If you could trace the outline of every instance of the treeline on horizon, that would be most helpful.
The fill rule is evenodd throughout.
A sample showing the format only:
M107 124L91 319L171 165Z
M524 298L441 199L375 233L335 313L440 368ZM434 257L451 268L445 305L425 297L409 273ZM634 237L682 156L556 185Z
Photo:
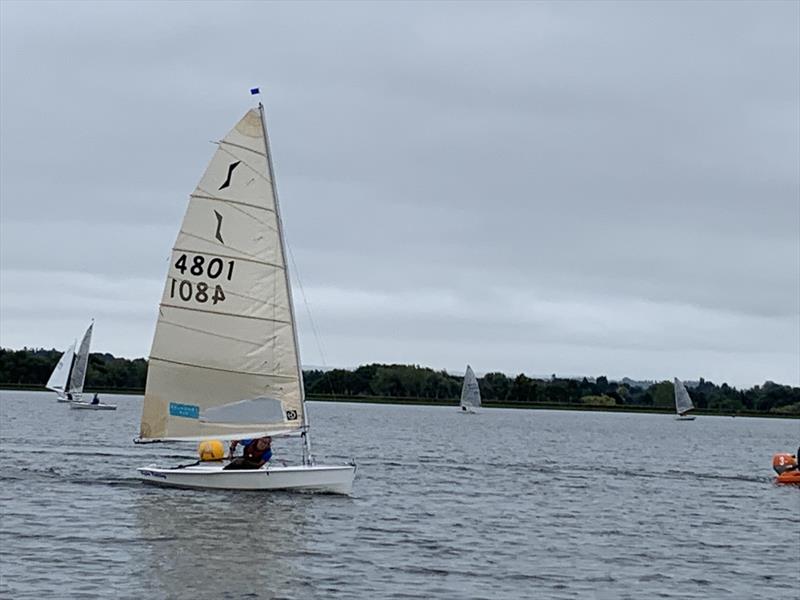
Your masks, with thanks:
M669 409L674 407L673 385L671 381L656 382L649 385L611 381L602 375L594 380L569 378L534 379L522 374L511 377L494 371L478 379L484 403L531 403L553 405L626 406ZM307 394L315 396L414 399L456 402L461 395L462 376L415 365L369 364L354 369L304 370L304 381ZM689 390L697 409L724 412L751 411L784 414L800 414L800 388L769 382L741 391L725 383L718 385L702 379ZM147 360L118 358L106 353L94 353L90 355L86 381L86 389L139 391L144 389L147 372ZM0 349L0 384L20 386L44 386L62 352L52 349L25 349L19 350Z

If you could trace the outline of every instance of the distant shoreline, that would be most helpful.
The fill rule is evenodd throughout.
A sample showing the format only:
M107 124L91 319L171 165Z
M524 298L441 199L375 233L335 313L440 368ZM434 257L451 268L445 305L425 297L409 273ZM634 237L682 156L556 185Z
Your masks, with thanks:
M594 405L566 403L515 402L501 401L484 401L482 408L502 408L536 410L560 410L590 412L611 412L657 414L674 414L674 410L666 407L638 406L634 405ZM306 400L313 402L317 401L365 404L379 404L459 407L458 400L446 400L427 398L388 397L368 396L341 396L308 394ZM736 411L724 411L696 409L691 413L698 416L745 417L759 417L785 419L800 419L800 414L765 412L744 410ZM84 395L95 393L109 395L144 395L144 389L120 389L86 388ZM0 391L26 391L49 392L46 387L21 384L0 384Z

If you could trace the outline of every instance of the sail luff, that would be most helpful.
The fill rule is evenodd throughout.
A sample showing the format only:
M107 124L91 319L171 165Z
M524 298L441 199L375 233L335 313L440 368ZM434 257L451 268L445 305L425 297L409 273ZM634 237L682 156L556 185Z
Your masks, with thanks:
M75 357L69 381L69 386L68 391L72 393L79 394L83 392L86 374L88 369L88 364L93 328L93 321L87 329L83 337Z

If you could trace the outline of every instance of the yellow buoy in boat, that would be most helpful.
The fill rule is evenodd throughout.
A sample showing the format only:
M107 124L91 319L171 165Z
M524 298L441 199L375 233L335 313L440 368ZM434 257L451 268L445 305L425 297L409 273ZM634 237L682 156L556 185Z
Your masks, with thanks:
M222 460L224 456L224 447L221 441L217 440L203 440L198 447L198 452L200 461L215 461Z

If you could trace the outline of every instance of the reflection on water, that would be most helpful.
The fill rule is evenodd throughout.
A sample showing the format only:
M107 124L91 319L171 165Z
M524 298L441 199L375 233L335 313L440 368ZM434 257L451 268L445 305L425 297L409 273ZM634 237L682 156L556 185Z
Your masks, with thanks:
M115 397L118 411L73 411L48 394L0 392L0 597L19 599L59 598L238 599L461 598L499 600L524 598L730 598L797 600L796 578L775 575L796 572L800 489L773 486L770 461L773 451L796 449L800 436L800 421L701 417L691 423L676 423L671 416L545 411L485 410L469 418L448 407L381 406L311 403L315 453L337 463L357 457L359 468L352 497L306 494L177 490L141 485L134 469L155 462L179 463L193 460L194 447L132 444L142 403L139 397ZM293 460L300 453L293 440L274 443L275 460Z
M287 589L297 589L304 581L300 574L305 547L307 497L302 495L217 492L199 495L191 491L143 487L135 497L133 509L140 542L132 558L142 571L130 574L142 580L144 592L172 597L198 597L215 594L226 595L234 598L271 596Z

